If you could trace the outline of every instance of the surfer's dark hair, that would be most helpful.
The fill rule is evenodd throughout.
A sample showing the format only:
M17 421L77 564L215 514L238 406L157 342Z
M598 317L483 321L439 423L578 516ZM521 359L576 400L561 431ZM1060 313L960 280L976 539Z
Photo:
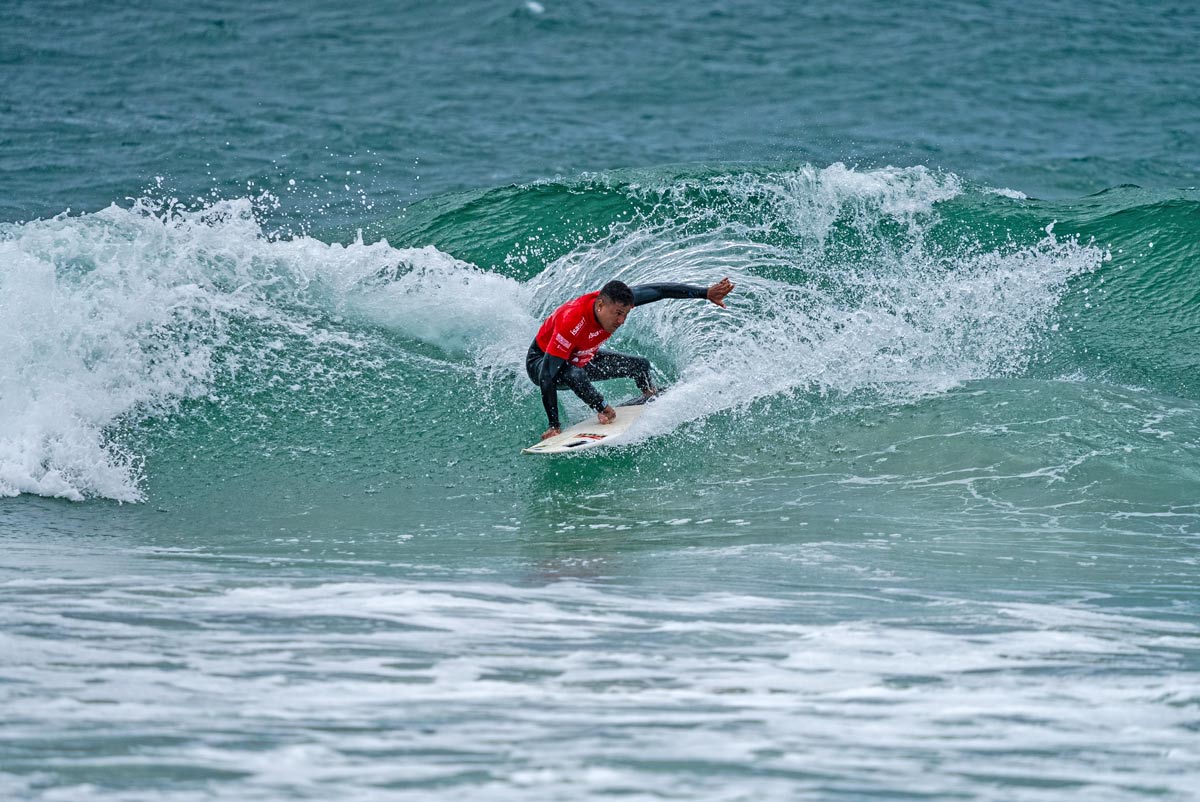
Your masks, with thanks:
M612 280L603 286L600 291L600 295L610 301L617 304L631 306L634 304L634 297L632 291L629 286L622 282L617 280Z

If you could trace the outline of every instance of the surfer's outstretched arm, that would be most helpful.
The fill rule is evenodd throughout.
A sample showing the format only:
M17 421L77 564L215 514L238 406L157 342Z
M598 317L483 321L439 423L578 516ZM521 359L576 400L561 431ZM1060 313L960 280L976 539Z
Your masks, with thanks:
M708 287L675 283L660 283L637 285L630 288L634 294L634 307L666 299L707 299L721 307L725 306L724 299L735 287L727 277Z

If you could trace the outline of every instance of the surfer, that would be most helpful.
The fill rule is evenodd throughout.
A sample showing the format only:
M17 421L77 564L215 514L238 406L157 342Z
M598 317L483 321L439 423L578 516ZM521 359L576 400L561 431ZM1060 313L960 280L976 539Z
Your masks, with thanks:
M705 299L724 308L724 299L736 287L727 277L708 287L671 283L660 283L630 286L620 281L610 281L598 291L585 294L558 307L541 326L527 353L526 368L530 379L539 387L550 426L541 439L561 433L557 395L558 387L567 387L597 413L600 423L607 424L616 419L616 412L590 382L614 378L632 378L647 399L658 392L652 381L650 361L644 358L600 349L600 345L622 325L632 308L664 299Z

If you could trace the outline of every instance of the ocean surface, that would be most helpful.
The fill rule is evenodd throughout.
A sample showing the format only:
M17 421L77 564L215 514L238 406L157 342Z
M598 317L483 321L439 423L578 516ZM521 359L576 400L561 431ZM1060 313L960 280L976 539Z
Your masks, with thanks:
M16 802L699 800L962 800L1004 802L1195 800L1200 790L1200 10L1195 3L856 2L845 6L758 2L222 2L135 4L5 0L0 35L0 799ZM636 310L611 347L651 357L666 392L619 445L559 459L520 456L547 425L522 359L539 322L558 305L611 279L709 284L727 275L738 285L726 311L701 301L666 301ZM634 393L628 380L601 386L614 399ZM563 392L567 421L588 412Z

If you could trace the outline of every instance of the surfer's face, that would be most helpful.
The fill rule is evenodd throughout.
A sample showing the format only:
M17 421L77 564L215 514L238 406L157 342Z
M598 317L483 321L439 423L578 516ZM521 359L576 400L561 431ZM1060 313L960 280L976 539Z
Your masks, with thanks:
M601 295L597 300L595 308L595 313L597 320L603 329L610 334L614 333L625 321L628 314L633 307L607 300Z

